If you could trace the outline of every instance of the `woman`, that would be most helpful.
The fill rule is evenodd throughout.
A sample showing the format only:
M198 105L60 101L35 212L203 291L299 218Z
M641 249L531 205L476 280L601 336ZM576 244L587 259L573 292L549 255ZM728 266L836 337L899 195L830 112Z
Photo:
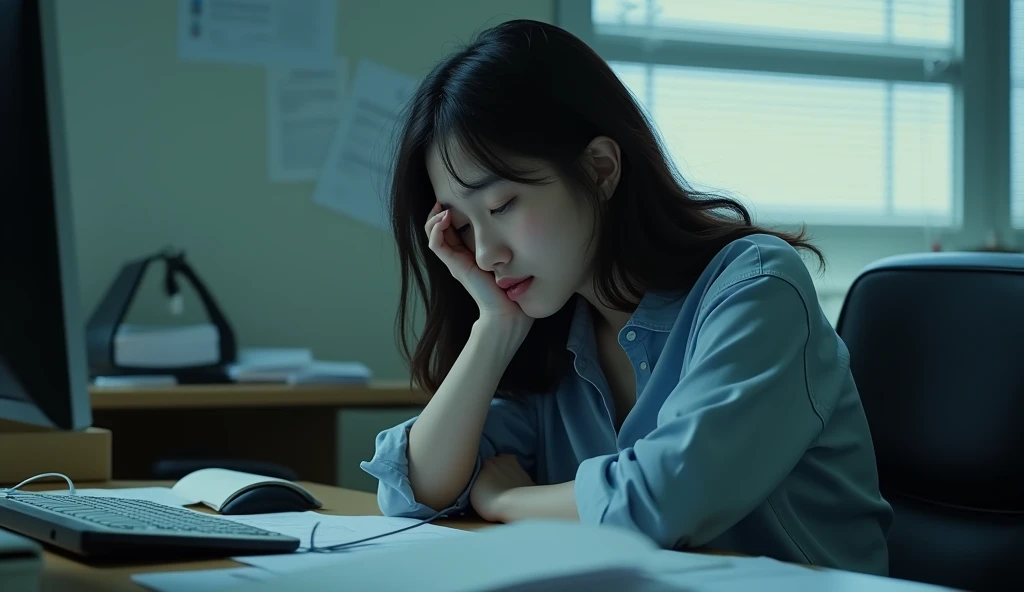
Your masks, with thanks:
M641 531L666 548L713 548L885 575L891 508L879 493L873 446L849 364L847 350L822 313L799 249L822 258L803 238L756 227L739 202L695 192L678 176L641 108L604 61L579 40L554 25L518 20L490 29L427 75L412 100L398 151L392 190L392 220L403 271L397 329L416 383L434 395L418 417L379 434L375 456L361 466L379 480L379 504L385 515L423 517L474 510L484 519L503 522L529 518L553 518L614 525ZM412 290L421 293L427 322L411 347Z

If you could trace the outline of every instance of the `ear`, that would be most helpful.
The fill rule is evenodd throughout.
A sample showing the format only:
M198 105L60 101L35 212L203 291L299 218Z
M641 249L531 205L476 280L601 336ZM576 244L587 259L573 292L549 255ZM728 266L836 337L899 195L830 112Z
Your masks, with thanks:
M619 182L621 171L621 157L619 145L611 138L604 136L598 136L589 143L585 151L588 165L602 200L607 200L611 198Z

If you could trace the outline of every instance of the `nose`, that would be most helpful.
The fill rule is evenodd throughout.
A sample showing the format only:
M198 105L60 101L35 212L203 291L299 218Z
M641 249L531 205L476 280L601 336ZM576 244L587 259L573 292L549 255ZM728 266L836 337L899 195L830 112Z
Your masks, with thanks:
M502 241L483 236L483 233L477 233L474 237L474 248L477 265L482 269L486 271L493 271L498 267L507 264L511 257L511 251Z

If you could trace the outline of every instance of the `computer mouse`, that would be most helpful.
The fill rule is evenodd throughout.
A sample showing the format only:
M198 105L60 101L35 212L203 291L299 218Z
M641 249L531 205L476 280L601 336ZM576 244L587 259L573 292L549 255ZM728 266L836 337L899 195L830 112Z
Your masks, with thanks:
M315 498L310 498L293 488L279 484L269 483L260 485L239 494L222 506L219 513L227 515L238 515L305 511L319 509L321 506Z

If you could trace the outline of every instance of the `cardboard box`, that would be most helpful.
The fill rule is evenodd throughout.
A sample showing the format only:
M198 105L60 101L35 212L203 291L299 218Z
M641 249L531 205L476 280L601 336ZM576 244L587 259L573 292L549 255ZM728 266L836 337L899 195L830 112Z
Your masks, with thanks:
M29 428L24 430L0 429L0 486L11 486L37 474L53 472L64 474L75 483L82 482L109 481L112 475L112 435L110 431L102 428L89 428L85 431L73 432ZM47 477L33 482L62 481L59 477Z

